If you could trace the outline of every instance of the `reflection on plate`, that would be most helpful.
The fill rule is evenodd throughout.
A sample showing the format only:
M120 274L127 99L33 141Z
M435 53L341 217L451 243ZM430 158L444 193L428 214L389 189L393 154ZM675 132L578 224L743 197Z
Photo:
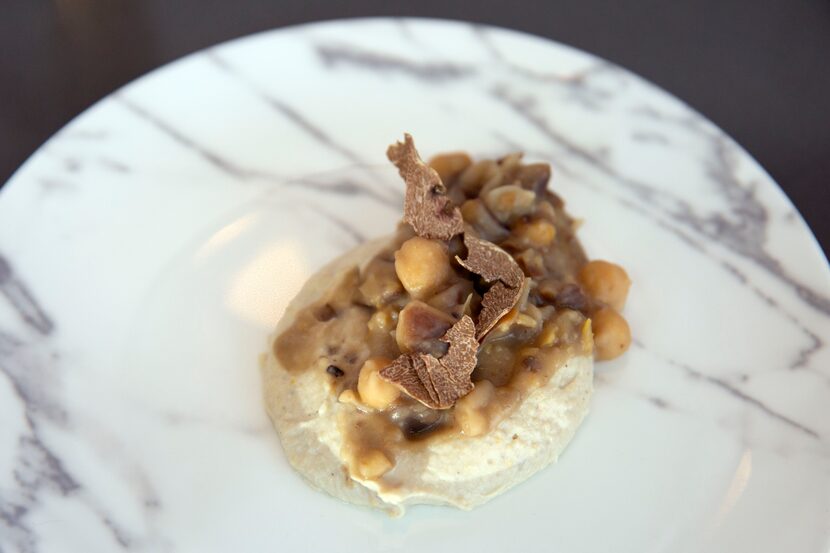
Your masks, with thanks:
M750 157L706 120L666 94L614 65L554 43L507 31L451 22L385 19L326 23L257 35L193 55L142 78L88 110L39 150L0 194L0 549L27 551L160 550L370 550L491 551L827 551L830 500L828 396L830 384L830 271L813 238L787 199ZM470 514L441 508L416 508L402 520L342 504L311 490L288 467L261 404L256 358L284 306L312 271L361 240L380 235L396 221L402 199L401 184L384 162L384 148L405 130L417 136L423 154L461 148L482 156L518 150L555 166L554 185L586 223L580 233L590 255L622 262L635 280L626 314L637 333L629 355L600 369L591 415L560 463Z

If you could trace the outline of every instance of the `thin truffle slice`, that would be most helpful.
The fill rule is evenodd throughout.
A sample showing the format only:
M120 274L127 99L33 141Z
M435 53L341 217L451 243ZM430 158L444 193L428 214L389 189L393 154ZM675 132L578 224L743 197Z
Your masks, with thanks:
M484 295L482 299L482 308L478 318L477 331L476 335L478 340L481 340L499 321L507 313L515 306L522 294L522 286L511 288L506 286L501 282L496 282Z
M473 388L470 376L476 364L477 342L475 335L475 326L471 318L465 315L448 330L441 340L449 344L448 353L439 360L432 355L421 353L402 354L390 365L382 369L378 374L384 379L396 385L409 395L426 406L435 409L446 409L452 406L456 400L470 392Z
M403 220L412 226L419 236L430 239L447 240L463 231L463 219L459 209L453 205L437 172L422 161L415 147L412 137L407 132L404 136L404 143L398 142L390 146L387 151L387 157L398 169L406 184Z
M388 366L382 369L379 373L381 377L397 386L410 396L427 406L431 406L438 400L434 388L431 384L430 371L425 364L433 362L437 364L438 360L427 354L410 353L401 355Z
M515 306L522 294L525 275L514 258L504 250L493 243L465 233L464 242L468 252L467 260L463 260L456 256L457 262L470 271L481 276L485 281L494 283L482 298L482 309L478 318L476 336L479 341L497 324L499 320Z
M454 324L440 340L449 344L449 351L440 359L441 363L449 367L454 367L454 371L463 374L464 370L469 375L475 367L478 344L475 338L475 326L471 317L464 315L461 319Z
M449 344L449 350L440 360L440 364L445 370L433 374L433 380L439 403L451 405L459 398L470 392L473 388L470 376L476 366L478 343L476 338L475 325L472 319L465 315L449 329L441 340Z
M463 260L456 256L457 262L470 271L479 275L490 283L499 280L509 287L513 288L521 285L524 278L524 274L518 264L512 256L500 247L490 242L465 233L464 238L464 243L468 251L467 259Z

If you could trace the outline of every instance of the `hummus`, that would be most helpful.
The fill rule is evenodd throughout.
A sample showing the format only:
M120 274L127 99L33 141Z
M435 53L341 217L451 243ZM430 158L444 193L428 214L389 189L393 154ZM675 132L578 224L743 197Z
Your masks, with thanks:
M630 283L624 271L614 264L587 260L574 234L575 226L559 198L546 189L550 171L546 165L522 165L520 155L474 163L463 153L440 156L424 166L408 139L390 154L408 185L404 221L392 236L364 244L329 264L310 279L289 306L269 342L262 368L266 406L292 466L314 486L350 503L377 507L399 516L411 504L439 504L471 509L506 490L557 459L586 415L592 390L593 359L611 359L627 349L631 334L620 313Z

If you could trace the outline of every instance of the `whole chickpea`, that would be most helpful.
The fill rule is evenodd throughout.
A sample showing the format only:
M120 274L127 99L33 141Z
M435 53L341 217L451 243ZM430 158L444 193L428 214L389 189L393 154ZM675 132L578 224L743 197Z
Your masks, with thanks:
M514 227L513 232L525 245L537 248L543 248L549 246L555 238L556 234L556 229L551 223L543 219L539 219L530 222L520 223Z
M440 242L416 236L403 243L399 250L395 252L395 268L397 276L409 294L416 299L423 299L433 294L449 277L452 272L448 252L446 245Z
M629 325L623 317L612 308L604 307L595 312L591 317L594 340L594 350L596 359L601 361L614 359L626 351L630 345L631 337Z
M400 391L396 386L382 379L378 373L383 368L391 363L389 359L378 357L367 359L360 371L358 379L358 391L361 402L373 408L381 410L385 408L399 397Z
M442 181L446 184L448 180L460 173L472 164L472 161L468 154L461 152L451 152L437 155L430 159L428 165L438 173Z
M625 304L631 282L625 270L618 265L603 260L593 260L584 265L578 274L577 279L585 291L592 297L608 305L617 311L621 311Z

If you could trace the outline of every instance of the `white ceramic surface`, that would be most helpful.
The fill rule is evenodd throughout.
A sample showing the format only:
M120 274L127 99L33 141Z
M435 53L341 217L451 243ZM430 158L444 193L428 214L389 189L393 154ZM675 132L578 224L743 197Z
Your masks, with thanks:
M385 19L325 23L261 34L193 55L146 76L95 105L46 143L2 190L0 203L0 551L315 551L827 552L830 541L830 271L816 243L792 205L758 165L718 129L683 104L620 68L562 45L517 33L451 22ZM636 340L624 359L599 366L592 412L560 463L470 514L443 508L415 508L402 520L347 505L311 490L290 470L262 408L256 360L266 334L306 277L324 262L365 238L389 232L399 213L403 187L384 160L385 147L409 130L424 155L459 147L484 156L521 150L556 167L552 186L567 199L571 212L587 220L580 234L590 254L626 265L635 283L626 312Z

